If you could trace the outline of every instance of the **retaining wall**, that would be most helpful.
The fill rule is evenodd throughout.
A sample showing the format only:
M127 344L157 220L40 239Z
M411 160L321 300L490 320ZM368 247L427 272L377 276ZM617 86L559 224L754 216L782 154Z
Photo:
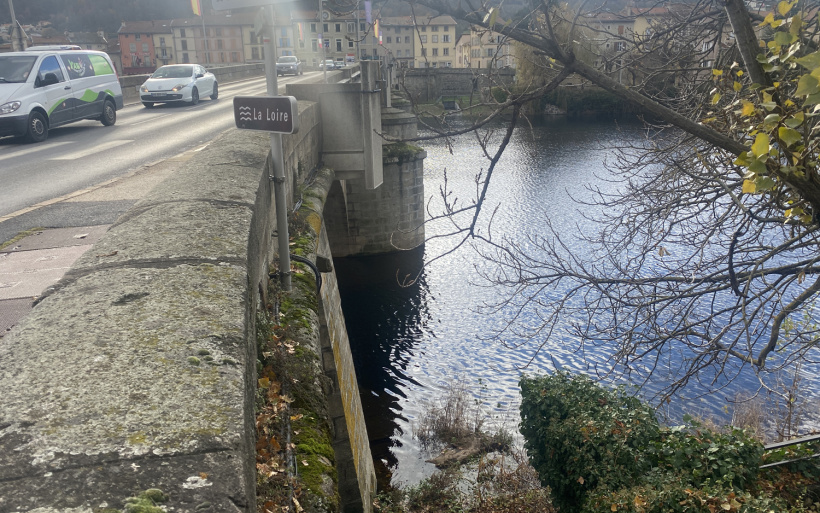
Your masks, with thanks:
M515 69L481 69L441 68L414 68L412 69L401 70L397 79L400 87L405 89L412 96L415 101L424 103L434 101L443 96L463 96L482 91L492 87L504 85L509 87L515 80Z
M151 488L161 489L170 499L166 506L175 512L255 512L254 404L256 361L256 314L275 246L271 235L275 228L268 135L232 129L207 146L118 220L0 344L0 390L4 391L0 416L0 513L119 511L125 499ZM301 132L284 138L286 176L292 184L317 164L321 138L319 105L300 101ZM351 449L365 459L370 457L366 436L350 440L365 445ZM366 509L375 490L367 488L373 480L367 474L363 494Z

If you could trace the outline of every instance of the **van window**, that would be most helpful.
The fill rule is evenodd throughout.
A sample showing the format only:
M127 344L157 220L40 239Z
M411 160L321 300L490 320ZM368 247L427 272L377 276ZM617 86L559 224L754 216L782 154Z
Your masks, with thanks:
M47 73L51 73L55 74L59 82L61 82L65 80L61 69L56 57L54 56L49 56L44 59L41 64L38 74L39 79L42 81Z
M80 78L110 74L114 73L107 60L102 56L77 53L78 54L61 54L60 57L68 73L69 79L74 80Z
M26 81L37 58L36 56L5 56L0 53L0 83L21 83Z

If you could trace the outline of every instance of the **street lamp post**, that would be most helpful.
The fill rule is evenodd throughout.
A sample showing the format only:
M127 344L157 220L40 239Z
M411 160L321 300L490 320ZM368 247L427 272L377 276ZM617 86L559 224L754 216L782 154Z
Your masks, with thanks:
M11 27L12 49L14 51L20 51L24 50L24 47L22 39L22 34L19 28L14 9L13 4L13 0L9 0L9 11L10 9L12 28Z

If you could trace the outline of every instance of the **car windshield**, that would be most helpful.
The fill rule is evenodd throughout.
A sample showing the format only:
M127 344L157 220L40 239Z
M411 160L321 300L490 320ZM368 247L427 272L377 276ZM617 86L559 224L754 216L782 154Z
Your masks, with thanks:
M0 55L0 83L20 83L25 82L28 77L38 56L4 56Z
M284 57L280 57L279 62L282 63L296 63L298 59L294 56L282 56Z
M156 70L152 76L152 78L190 78L193 73L193 66L163 66Z

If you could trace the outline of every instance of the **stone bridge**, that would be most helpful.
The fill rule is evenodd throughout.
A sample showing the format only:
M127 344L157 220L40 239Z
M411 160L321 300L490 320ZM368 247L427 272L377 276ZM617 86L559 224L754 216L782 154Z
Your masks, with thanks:
M176 512L256 512L256 419L259 319L270 307L271 271L276 269L276 228L269 135L232 129L199 153L119 219L0 344L0 513L93 513L121 511L127 498L158 489L169 500L163 507ZM288 86L288 94L299 98L300 132L283 138L288 211L299 224L301 255L311 263L319 261L320 290L308 289L314 305L297 342L317 358L322 407L333 441L333 479L328 479L328 509L370 512L376 483L332 261L333 256L381 253L421 245L423 212L422 151L406 146L384 152L377 133L414 134L413 116L390 108L374 62L362 68L362 82ZM303 267L311 287L317 284L310 269Z

